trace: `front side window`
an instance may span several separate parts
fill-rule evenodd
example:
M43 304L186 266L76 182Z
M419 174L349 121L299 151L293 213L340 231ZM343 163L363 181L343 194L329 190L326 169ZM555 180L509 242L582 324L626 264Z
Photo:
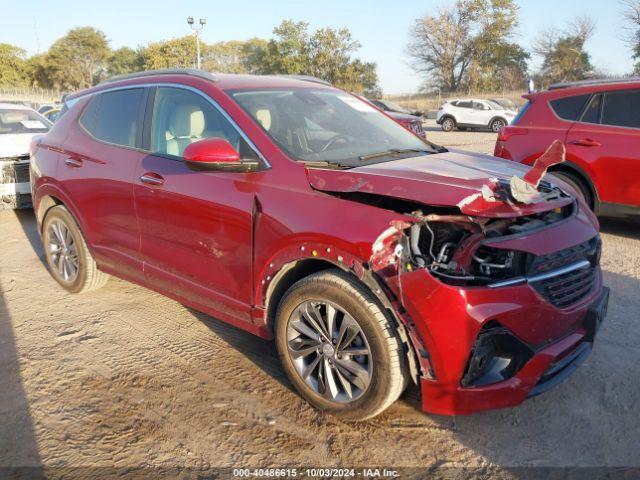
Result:
M554 100L551 101L550 104L555 113L562 119L572 121L576 121L590 95L583 95L567 97Z
M85 109L80 119L80 124L95 138L105 142L123 146L136 147L140 125L140 116L144 92L144 88L133 88L135 89L118 90L94 95Z
M0 111L0 135L5 134L15 134L46 133L50 128L50 123L45 119L34 111L17 109L4 109Z
M430 153L437 151L437 147L417 137L367 103L339 90L308 88L250 90L229 91L232 97L266 132L289 156L308 162L327 162L350 167L364 164L391 160L400 156L415 156L421 152Z
M213 138L220 138L228 141L240 154L242 158L248 158L257 159L257 155L251 149L231 123L203 96L186 89L170 87L159 87L156 93L152 118L151 135L151 149L153 153L178 157L182 157L187 146L199 140Z
M601 124L636 128L640 128L640 91L622 91L618 92L610 92L605 94L602 112L602 117Z

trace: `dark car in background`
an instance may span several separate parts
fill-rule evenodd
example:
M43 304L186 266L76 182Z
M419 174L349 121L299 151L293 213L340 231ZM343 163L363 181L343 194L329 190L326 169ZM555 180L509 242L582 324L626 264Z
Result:
M563 142L566 148L566 161L550 169L554 174L573 186L597 214L619 216L640 214L640 79L619 79L593 80L551 85L546 91L523 95L528 101L514 120L499 132L493 155L521 163L532 164L553 140L557 139Z
M422 138L426 138L426 134L423 128L423 120L421 116L415 114L416 112L412 113L396 104L387 100L375 99L366 99L362 99L367 101L384 112L403 126Z

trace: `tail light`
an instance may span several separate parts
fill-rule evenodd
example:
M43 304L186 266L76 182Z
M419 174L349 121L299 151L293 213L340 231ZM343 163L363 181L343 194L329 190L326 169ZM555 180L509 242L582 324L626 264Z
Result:
M32 139L30 143L29 150L30 156L33 156L34 153L41 141L41 135L37 135L32 138Z
M528 129L516 126L505 126L500 129L498 134L497 141L507 141L511 136L520 135L524 135L528 134Z

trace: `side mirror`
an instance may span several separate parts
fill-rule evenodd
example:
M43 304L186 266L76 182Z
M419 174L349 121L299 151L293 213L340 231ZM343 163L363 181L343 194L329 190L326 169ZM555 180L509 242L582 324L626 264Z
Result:
M258 166L258 162L251 160L241 160L240 155L227 140L220 138L208 138L193 143L186 147L183 154L184 161L190 169L198 171L216 171L239 172L246 172Z

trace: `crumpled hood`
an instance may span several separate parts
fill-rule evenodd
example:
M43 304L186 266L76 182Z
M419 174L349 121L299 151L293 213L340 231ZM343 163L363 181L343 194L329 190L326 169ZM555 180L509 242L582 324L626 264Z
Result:
M33 137L37 135L42 135L42 133L33 134L29 133L22 133L20 134L0 134L0 158L4 158L22 156L28 154L30 143Z
M320 191L349 193L355 192L375 194L416 202L426 205L459 207L463 214L484 217L511 217L539 213L567 205L574 200L568 197L528 204L510 204L502 201L488 202L471 202L472 199L482 193L482 188L493 178L507 182L514 175L521 176L529 170L527 166L486 155L471 153L453 149L446 152L392 161L344 170L308 169L308 179L313 188Z

